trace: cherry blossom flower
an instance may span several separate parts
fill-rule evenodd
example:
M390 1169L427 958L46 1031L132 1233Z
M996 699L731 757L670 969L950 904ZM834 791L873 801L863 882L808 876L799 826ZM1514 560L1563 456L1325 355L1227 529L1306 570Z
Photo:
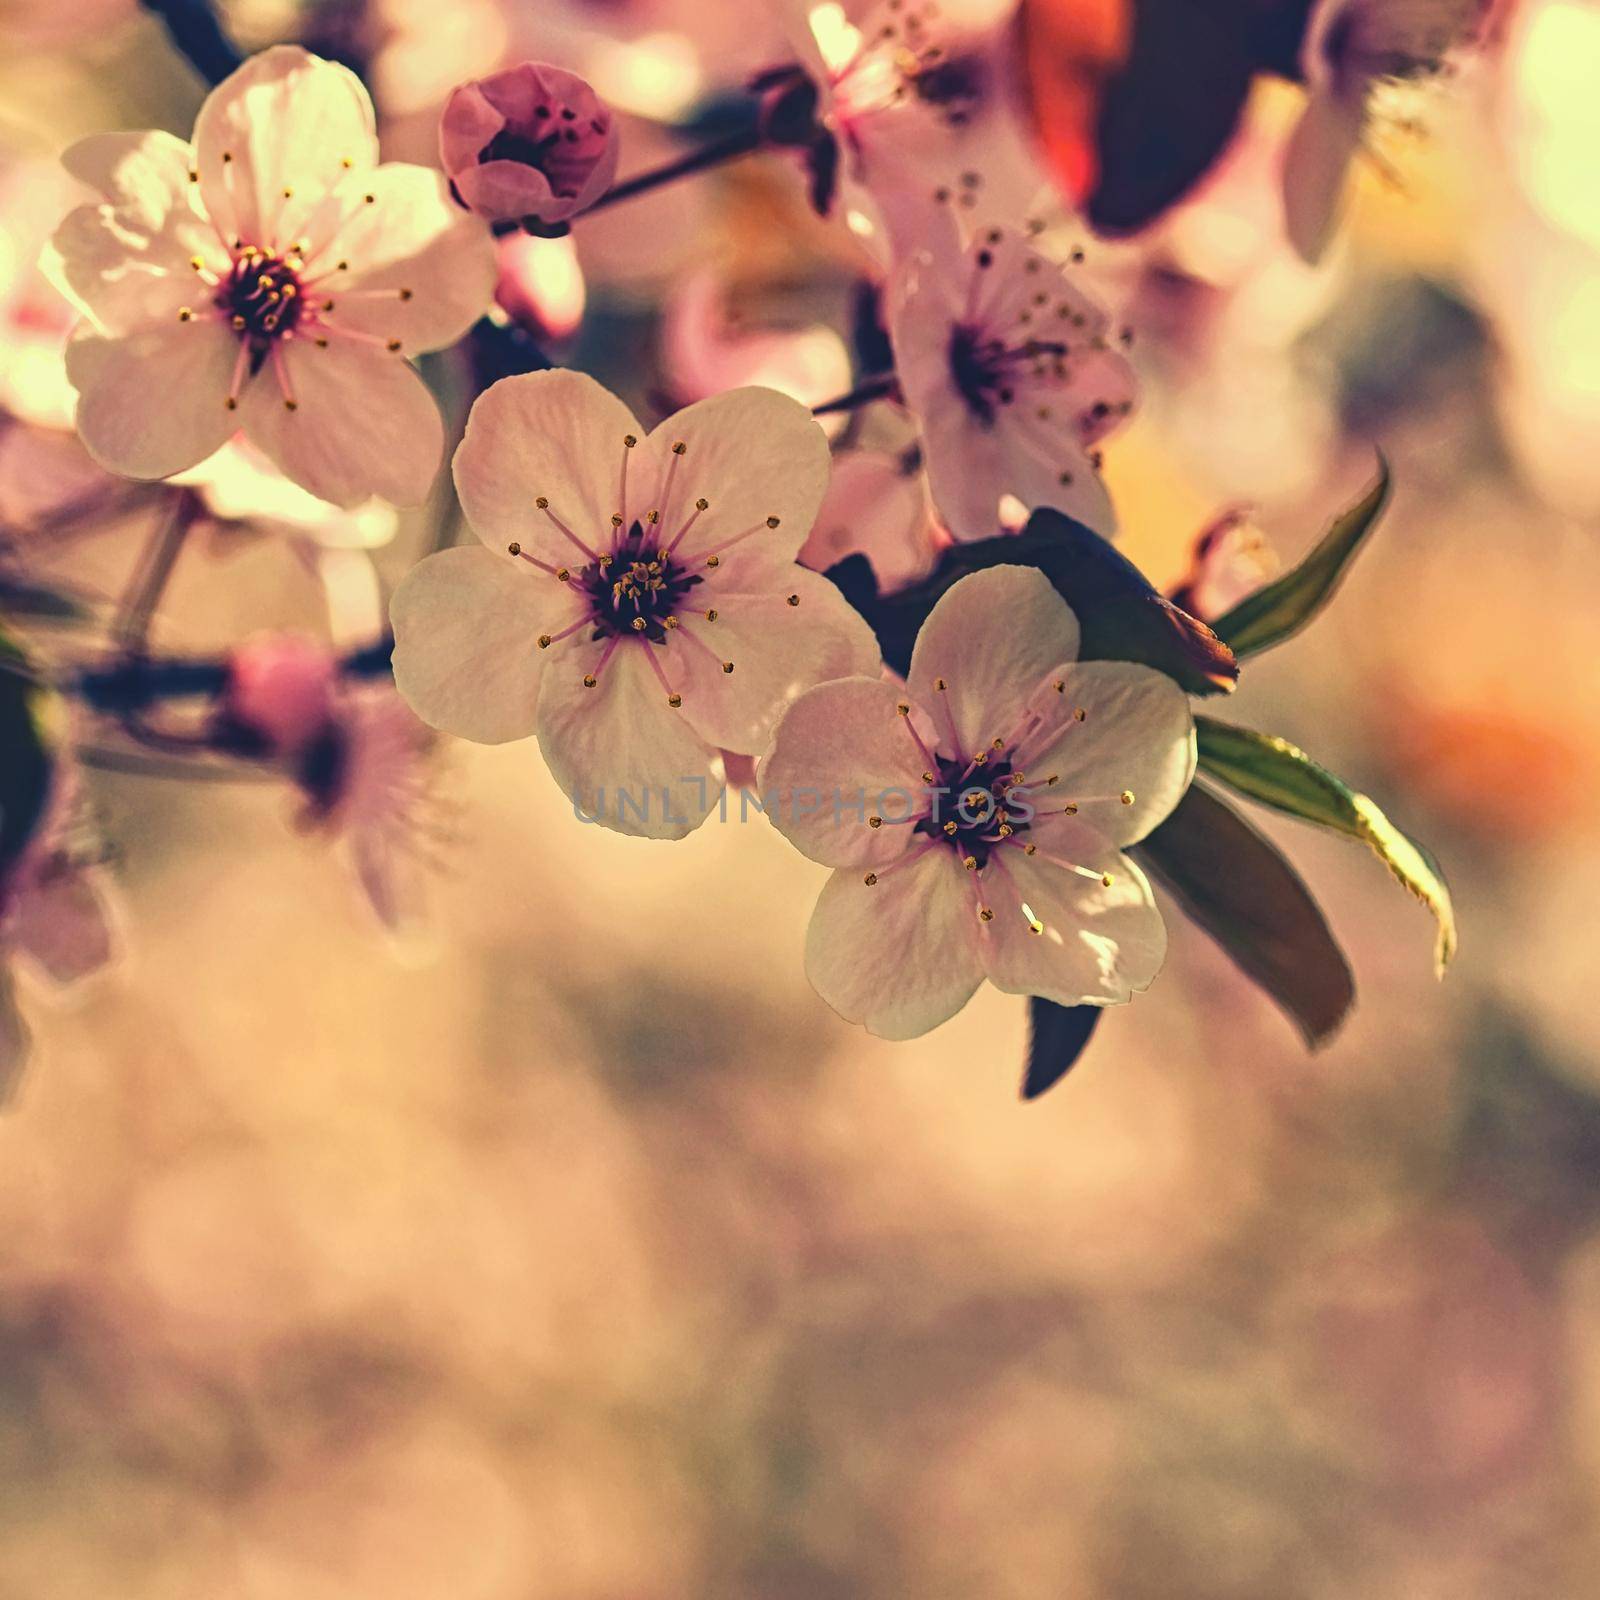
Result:
M864 5L857 0L788 0L791 42L820 94L819 115L838 141L834 170L814 175L814 195L826 202L832 179L838 182L838 208L855 234L871 247L896 253L916 244L931 214L948 207L972 226L1024 216L1045 183L1013 93L1020 78L1014 62L1013 0L878 0Z
M990 227L963 249L952 224L931 231L923 247L902 270L890 294L889 329L904 399L920 423L933 498L942 518L958 541L991 537L997 532L997 505L1011 495L1029 509L1055 507L1105 535L1114 530L1113 512L1093 448L1132 410L1135 381L1128 359L1113 344L1108 314L1069 281L1069 269L1041 254L1022 233Z
M929 575L948 539L934 518L916 450L898 456L874 451L844 449L835 455L831 482L814 525L796 559L822 573L854 553L867 557L880 591L887 594Z
M1076 663L1077 620L1040 572L1003 565L966 577L942 596L918 635L905 688L864 676L820 685L800 697L781 720L760 780L770 817L803 854L836 870L822 892L806 938L806 971L819 993L841 1015L886 1038L913 1038L958 1012L985 978L1006 992L1041 996L1064 1005L1122 1003L1153 981L1165 954L1165 928L1143 872L1122 852L1167 817L1193 776L1196 744L1186 696L1171 680L1147 667L1117 662Z
M7 1098L30 1051L30 1034L16 1007L11 961L58 988L72 985L108 964L113 952L112 922L99 880L98 855L86 843L78 778L73 767L58 762L44 816L31 839L0 878L0 1104Z
M305 801L298 820L304 829L341 842L366 899L385 928L402 931L421 920L427 867L437 864L437 847L443 840L431 736L401 699L390 688L346 686L321 734L299 746L292 773Z
M105 203L73 211L55 237L60 276L88 314L67 349L67 374L78 391L77 425L89 449L110 469L135 478L165 478L205 459L238 429L308 492L345 507L375 495L406 505L426 496L442 453L443 430L436 406L405 358L454 342L487 306L494 283L494 256L485 229L450 203L439 174L397 162L380 166L371 103L354 74L294 47L275 47L249 60L210 94L199 113L192 147L164 133L96 135L67 151L64 164L105 196Z
M84 198L81 187L54 163L20 162L0 168L0 408L10 415L45 427L70 428L75 398L64 369L63 351L76 318L73 308L39 266L39 259L64 211Z
M441 161L461 204L491 220L533 219L542 224L561 224L593 204L612 183L618 158L618 130L611 113L582 78L559 67L528 62L456 88L446 103L440 121Z
M1317 0L1307 24L1300 62L1308 93L1306 107L1290 138L1282 174L1289 238L1306 261L1315 263L1325 251L1334 230L1350 161L1362 144L1379 88L1436 76L1448 68L1451 53L1473 37L1490 9L1490 0Z
M866 625L826 580L794 563L827 485L829 458L824 434L802 406L768 389L742 388L690 406L647 435L624 405L585 374L558 370L504 379L478 398L455 462L455 478L465 516L489 549L455 549L425 559L402 581L392 601L396 683L424 722L490 744L536 734L551 772L588 816L622 832L679 838L704 821L719 793L716 751L764 754L774 721L794 694L829 677L876 669L877 648Z

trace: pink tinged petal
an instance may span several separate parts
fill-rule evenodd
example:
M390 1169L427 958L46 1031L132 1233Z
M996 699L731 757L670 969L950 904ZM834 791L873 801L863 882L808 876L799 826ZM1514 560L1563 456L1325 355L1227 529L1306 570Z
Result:
M1170 814L1193 779L1196 760L1195 730L1187 696L1170 678L1148 667L1123 662L1079 662L1066 675L1061 714L1021 747L1018 763L1036 785L1053 774L1061 781L1047 791L1030 791L1040 812L1057 810L1067 803L1078 804L1080 817L1113 845L1124 846L1140 840Z
M219 324L199 320L174 322L114 339L83 333L66 347L66 373L80 396L75 420L83 443L93 457L111 471L133 478L160 479L198 464L233 434L238 414L225 406L238 349L237 340Z
M581 565L585 556L557 527L554 516L595 551L611 538L611 515L620 512L620 477L627 436L642 441L644 432L627 407L591 377L564 369L502 379L482 394L471 409L464 438L454 457L454 477L464 514L479 537L496 553L515 542L532 555L554 565ZM647 476L635 448L629 473ZM548 508L539 509L539 498L548 499Z
M194 138L200 187L207 210L226 236L268 248L292 244L329 191L352 173L365 172L377 164L378 152L373 109L365 88L351 71L293 46L274 46L250 58L209 94L197 117Z
M649 440L665 484L673 447L680 442L685 448L672 482L668 504L659 508L669 546L688 521L698 497L709 503L677 544L676 557L691 568L715 555L720 574L732 588L774 583L792 563L811 528L829 483L830 455L826 435L805 406L773 389L746 387L725 392L680 411L653 431Z
M9 1105L21 1073L31 1054L32 1036L17 1006L15 987L12 977L4 961L0 958L0 1110Z
M334 329L353 329L386 341L397 338L407 356L443 347L459 339L490 306L498 273L493 241L484 227L451 203L439 174L427 168L390 162L341 189L334 198L344 222L318 245L309 270L324 276L313 294L321 296L322 316ZM337 269L340 260L349 262L348 273Z
M713 772L713 752L668 698L645 656L654 646L626 638L615 647L593 687L584 686L584 674L594 672L606 645L573 640L546 668L539 695L538 738L553 777L584 817L620 832L643 837L673 839L684 837L702 822L716 804L722 785Z
M997 737L1009 737L1025 707L1049 675L1077 656L1078 626L1072 612L1043 575L1033 568L997 566L961 579L942 596L923 625L913 650L907 684L914 699L951 717L964 755L971 755Z
M1043 847L1031 858L1020 849L1005 848L977 877L993 920L983 924L980 948L986 975L1005 992L1040 996L1064 1006L1122 1004L1151 984L1165 958L1167 932L1147 881L1135 863L1116 853L1082 864L1092 875L1083 876L1045 858ZM1112 879L1108 888L1093 873L1104 873Z
M1362 93L1348 98L1329 91L1312 94L1290 137L1285 154L1283 177L1286 230L1291 244L1306 262L1313 264L1320 260L1332 238L1342 204L1349 164L1360 145L1364 121L1364 85Z
M9 920L8 937L18 952L57 985L70 984L105 966L112 956L112 932L105 906L91 877L82 870L66 867L33 884L19 897Z
M374 495L406 507L426 499L444 453L443 423L430 392L401 356L377 348L332 340L325 349L299 337L281 342L281 362L294 404L292 410L271 363L247 384L236 418L245 433L287 476L315 495L340 507L353 507Z
M863 1024L871 1033L889 1039L909 1039L930 1031L959 1011L984 978L977 948L979 922L966 875L951 853L936 845L930 852L866 885L863 873L850 867L836 871L822 890L808 929L805 951L806 974L820 996L846 1020Z
M569 587L507 555L474 547L448 550L425 559L408 572L397 587L389 608L396 641L393 665L396 686L414 712L432 727L482 743L499 743L530 736L535 730L540 680L547 656L538 639L560 633L583 614Z
M1043 438L1037 436L1021 437L1008 431L1001 431L1003 464L998 482L1031 511L1047 506L1074 518L1098 534L1109 537L1116 529L1115 512L1105 484L1080 441L1079 425L1074 417L1066 417Z
M796 700L778 725L772 753L761 765L757 789L775 827L806 856L829 867L883 866L927 842L904 820L921 812L926 795L925 758L898 707L908 704L901 689L878 678L851 677L817 686ZM879 816L883 825L872 827L870 817Z
M684 697L684 715L711 745L758 755L767 749L776 720L797 694L827 680L877 671L880 655L871 629L828 580L795 565L788 568L777 591L729 594L713 583L691 593L709 592L718 616L709 622L702 611L684 611L678 628L667 633L668 675Z
M223 270L228 259L212 227L194 208L189 180L190 148L165 133L97 135L70 148L61 158L69 170L108 193L108 204L77 207L62 221L42 264L49 278L107 332L125 332L177 318L181 307L206 308L210 291L191 265L197 255L214 271Z
M821 573L855 552L866 556L882 591L888 592L905 586L930 572L937 558L925 479L919 471L906 472L894 457L876 452L846 450L835 455L830 486L812 530L797 558L806 566Z

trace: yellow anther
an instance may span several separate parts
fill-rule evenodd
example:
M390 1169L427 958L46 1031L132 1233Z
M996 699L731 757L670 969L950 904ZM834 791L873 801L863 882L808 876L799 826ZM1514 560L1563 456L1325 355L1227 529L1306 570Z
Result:
M1114 876L1108 872L1102 875L1101 880L1103 886L1108 888L1112 886L1114 882Z
M731 674L734 670L734 663L730 660L721 662L723 674Z
M679 441L673 444L671 452L678 456L683 456L686 452L686 443Z
M878 881L878 874L869 871L864 877L863 881L866 886L874 886Z
M706 498L702 497L697 499L695 503L696 509L703 512L709 508L709 502Z
M1058 694L1063 694L1066 686L1064 680L1057 679L1054 683L1053 687Z
M792 594L787 597L787 604L793 608L797 608L800 604L800 596L797 594Z
M629 449L635 448L638 442L636 436L630 434L625 436L624 441L625 447Z
M953 836L958 830L958 826L956 822L952 820L943 824L943 830L945 834Z
M643 617L636 617L631 624L633 631L642 633L647 629L647 623Z
M899 703L896 707L897 713L903 717L909 716L910 710L909 704L905 703Z
M720 564L720 558L714 554L707 557L706 564L708 568L717 568Z
M285 409L290 412L294 412L298 410L298 402L291 398L285 398L284 403Z
M718 617L717 609L713 608L707 610L705 614L705 619L709 622L715 622Z
M564 567L559 569L556 574L559 581L566 582L570 581L571 574L569 569Z
M978 863L975 856L969 855L963 858L963 865L966 870L971 871L977 870Z
M874 815L867 818L869 827L876 829L881 828L883 821L882 817Z
M536 498L535 502L536 508L543 510L548 508L549 502L547 497L541 495Z
M592 674L586 674L582 681L584 687L592 689L597 685L597 678Z
M1125 806L1131 806L1135 800L1135 794L1130 790L1124 789L1120 795L1120 801Z
M402 341L396 338L392 338L387 341L386 346L387 350L391 353L398 353L402 347Z
M522 547L519 542L513 542L508 545L508 552L512 557L520 556Z
M543 634L538 637L537 641L539 649L545 649L549 648L552 642L551 636L547 634Z
M942 692L946 690L947 686L946 682L942 677L936 679L934 685L936 690Z
M1024 846L1024 851L1026 855L1031 856L1035 854L1037 850L1037 845L1029 843Z
M991 909L987 907L980 907L979 913L981 920L987 923L993 920L993 913Z
M1080 706L1074 710L1074 720L1080 723L1085 722L1087 714L1086 709Z
M398 298L403 302L408 302L414 298L414 292L408 287L401 287L398 292Z
M193 318L193 310L187 307L182 307L178 313L178 320L181 322L190 322Z
M667 702L671 708L678 709L682 704L682 694L674 693L669 694Z
M769 515L766 519L766 524L769 529L776 529L780 524L780 518L775 515Z

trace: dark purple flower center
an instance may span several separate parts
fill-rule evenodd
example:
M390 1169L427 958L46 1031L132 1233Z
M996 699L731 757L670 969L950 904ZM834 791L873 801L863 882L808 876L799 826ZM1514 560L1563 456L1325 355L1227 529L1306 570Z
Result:
M1013 346L972 324L957 324L952 330L948 353L952 381L975 419L985 426L993 426L999 407L1012 404L1015 394L1018 376L1041 376L1049 364L1058 364L1067 352L1067 345L1056 341L1031 339Z
M666 642L666 619L677 611L690 589L703 581L699 575L687 573L677 561L662 552L653 537L647 539L642 524L635 520L607 563L585 566L577 579L590 600L596 640L616 634L636 634L656 644Z
M217 292L216 303L229 317L234 330L242 336L262 344L292 332L300 318L304 302L296 264L288 258L267 253L249 245L240 254Z
M584 119L571 107L557 111L547 104L535 107L531 122L514 125L507 122L478 153L478 164L505 160L532 168L546 176L555 197L573 199L604 152L608 123L600 116Z
M986 864L990 853L1005 837L1026 832L1029 824L1007 811L1005 800L1014 779L1011 759L1003 757L975 767L970 759L937 757L937 786L947 792L938 795L936 809L916 823L915 832L944 840L960 859L973 858L979 870ZM999 832L1005 826L1010 834Z

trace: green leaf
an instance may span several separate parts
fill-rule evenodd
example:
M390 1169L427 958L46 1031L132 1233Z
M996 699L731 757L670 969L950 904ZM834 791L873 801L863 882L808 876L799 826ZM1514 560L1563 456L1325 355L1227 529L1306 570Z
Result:
M24 849L44 812L49 790L51 762L37 719L42 693L34 681L24 653L0 627L0 874L7 870Z
M1239 673L1232 653L1206 625L1182 610L1152 587L1142 573L1107 541L1067 516L1047 509L1035 511L1023 533L952 546L944 554L935 573L924 582L887 596L879 595L865 560L851 557L827 574L875 629L886 662L898 672L906 672L916 634L939 598L959 579L996 565L1026 565L1041 570L1078 617L1081 660L1130 660L1164 672L1194 696L1232 691Z
M1354 1002L1353 974L1321 911L1302 880L1280 852L1231 807L1198 782L1192 785L1170 816L1132 851L1202 929L1211 935L1234 962L1284 1010L1313 1049L1326 1042L1340 1026Z
M1380 454L1377 478L1357 503L1336 519L1306 559L1274 582L1246 597L1213 624L1216 634L1240 657L1265 650L1292 636L1309 623L1331 599L1352 560L1376 522L1390 497L1391 479L1387 463Z
M1451 896L1440 869L1428 852L1393 825L1374 801L1354 790L1287 740L1197 716L1196 725L1200 768L1236 791L1287 814L1332 829L1367 844L1403 886L1431 910L1439 926L1434 960L1440 974L1456 952L1457 937Z

